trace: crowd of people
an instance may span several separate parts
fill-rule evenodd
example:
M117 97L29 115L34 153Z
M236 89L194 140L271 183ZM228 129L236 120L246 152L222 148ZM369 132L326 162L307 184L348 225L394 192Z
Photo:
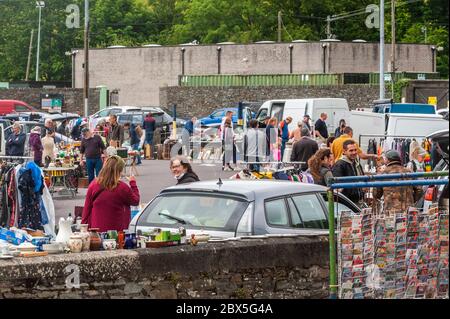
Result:
M408 172L416 172L424 170L423 158L427 152L416 142L410 145L410 163L401 163L400 156L397 151L390 151L383 154L368 154L364 152L353 138L353 129L347 125L344 119L340 120L338 129L336 128L334 136L329 136L326 122L328 118L327 113L322 113L319 118L314 124L314 130L310 122L310 118L307 114L292 132L288 130L288 125L294 120L289 116L278 124L277 118L266 118L261 126L255 119L249 123L249 128L244 138L244 161L250 163L249 170L259 170L258 162L282 161L282 155L285 162L295 163L303 171L311 174L316 184L328 186L332 177L350 177L366 175L361 164L361 160L371 160L377 163L377 173ZM402 202L402 206L411 204L421 196L419 188L408 187L389 189L389 198L394 198L407 190L408 200ZM366 195L362 189L354 188L341 190L342 193L355 203L362 206ZM286 144L292 141L292 150L289 157L285 156ZM230 166L224 154L224 169ZM382 196L383 190L378 190L377 194L378 198ZM224 144L227 143L227 132L225 128ZM259 130L262 125L264 131ZM265 149L264 154L259 151ZM399 204L394 206L400 209Z
M86 168L89 184L83 212L83 222L102 231L113 229L126 229L130 220L130 205L139 205L140 196L135 177L128 177L129 186L121 180L125 164L123 159L116 155L116 149L128 142L131 149L138 151L137 164L141 164L140 151L140 141L145 129L145 139L144 148L151 148L154 144L155 120L149 112L142 124L128 123L124 125L118 123L116 115L111 115L107 122L100 122L93 131L87 127L87 123L81 119L77 119L69 133L66 120L57 127L53 121L46 119L44 127L35 126L31 131L28 143L36 165L43 166L55 158L55 132L71 137L80 143L80 164ZM383 156L365 153L353 138L353 131L342 118L332 137L328 134L327 113L322 113L314 125L310 124L311 118L307 115L298 122L296 128L290 132L289 125L295 120L289 116L280 122L274 117L267 117L262 124L255 120L251 120L244 136L244 162L250 163L249 170L259 171L261 163L288 161L295 163L300 170L310 174L315 184L329 186L331 177L363 176L364 172L360 160L373 160L379 164L379 173L423 171L423 159L426 153L417 143L411 144L410 163L401 163L401 158L397 151L389 151ZM219 129L219 135L223 144L223 157L222 164L224 170L236 170L231 165L237 163L236 137L233 125L232 112L228 112L223 119ZM388 197L389 209L400 209L412 204L421 194L421 190L415 187L377 189L374 198ZM177 184L197 182L201 178L193 171L189 158L184 156L178 156L170 160L169 168ZM12 132L6 139L7 155L23 156L26 137L19 124L14 124ZM364 200L364 190L357 188L340 190L344 195L358 205L362 205ZM192 137L198 120L194 117L186 123L187 136ZM292 143L292 152L287 156L286 147L288 143Z

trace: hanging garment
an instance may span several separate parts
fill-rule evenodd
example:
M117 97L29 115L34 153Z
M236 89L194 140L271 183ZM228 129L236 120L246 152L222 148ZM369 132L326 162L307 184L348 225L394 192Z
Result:
M17 227L18 225L18 219L20 210L22 206L20 191L18 187L19 183L18 181L19 179L20 170L23 168L21 164L17 165L14 169L15 171L15 175L16 195L16 206L15 210L14 227Z
M3 227L7 227L8 224L9 226L10 214L8 203L7 186L2 177L0 188L0 226Z
M34 183L34 192L41 192L42 190L43 179L42 178L42 171L40 167L34 162L28 162L25 168L31 170L31 175L33 179Z
M276 172L273 174L273 178L277 180L284 180L289 181L289 176L284 172Z
M20 189L22 206L19 213L18 224L18 228L29 228L37 230L38 229L43 230L42 224L40 206L39 193L35 192L34 190L36 186L33 177L33 173L31 169L23 169L18 173L20 174L19 178L18 189Z
M10 208L11 211L10 216L9 227L14 227L15 225L16 214L17 208L17 200L16 179L16 172L14 168L13 167L10 171L10 180L8 190L8 195L10 203L11 203Z

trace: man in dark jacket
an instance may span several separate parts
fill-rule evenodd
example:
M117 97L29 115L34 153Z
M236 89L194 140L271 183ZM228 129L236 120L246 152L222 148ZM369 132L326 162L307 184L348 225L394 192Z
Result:
M310 131L307 127L303 127L301 131L301 138L299 142L294 143L290 159L292 163L293 162L303 162L306 164L301 164L300 167L302 171L306 171L308 168L308 160L319 150L317 142L310 137Z
M315 129L316 135L317 137L323 140L325 140L329 137L328 130L326 122L328 115L325 113L321 113L320 118L316 121L315 125Z
M66 132L67 126L67 120L63 120L59 126L57 128L56 132L64 136L68 135L67 134L67 130Z
M7 138L5 148L6 148L5 153L8 156L24 156L24 149L26 138L26 137L25 133L21 132L21 126L18 122L13 125L13 131Z
M156 122L151 113L148 113L144 121L143 127L145 131L145 144L148 144L152 146L153 148L153 142L154 132L156 128Z
M358 158L358 147L355 141L350 139L343 142L343 147L344 153L341 158L337 161L333 167L332 172L334 177L347 177L360 176L364 175L363 170ZM356 204L360 204L364 198L364 193L361 188L342 189L342 193Z
M80 162L84 165L83 159L86 158L86 169L88 174L88 178L89 184L94 180L95 176L99 176L100 171L103 167L102 156L106 150L106 146L104 145L102 140L99 135L95 135L87 128L83 128L82 131L83 138L81 142L80 153L81 153Z
M138 151L139 153L136 157L137 161L136 165L141 165L142 163L141 157L140 154L140 139L137 132L137 125L133 123L131 123L130 126L130 144L132 148L134 151Z
M107 138L107 142L110 146L121 147L121 146L124 141L124 130L122 126L117 122L117 116L113 114L114 115L110 115L109 121L110 125L110 127Z
M418 201L423 194L423 189L419 186L405 186L403 187L394 187L376 188L374 191L374 197L377 199L381 199L384 195L384 200L383 209L385 214L389 215L396 212L404 212L410 207L414 206L415 202ZM412 173L409 169L404 167L401 162L400 154L396 150L391 150L385 153L387 164L383 174Z

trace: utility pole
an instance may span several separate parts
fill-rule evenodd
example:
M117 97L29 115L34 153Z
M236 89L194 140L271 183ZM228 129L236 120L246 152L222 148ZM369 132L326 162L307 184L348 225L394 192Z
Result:
M84 116L88 118L88 114L89 86L89 0L85 0L85 19L84 42Z
M425 45L428 41L427 40L427 27L425 26L424 25L421 29L421 30L424 34Z
M26 74L25 81L28 81L29 77L29 74L31 62L31 57L32 51L33 39L34 31L32 28L31 33L30 42L28 56L27 66L26 70Z
M44 6L45 8L45 2L43 1L36 1L36 6L39 10L38 30L37 49L36 71L35 79L37 83L38 80L39 82L39 68L40 48L40 39L41 19L41 11Z
M327 30L326 28L327 39L331 39L331 18L328 14L326 21L327 21Z
M385 42L385 38L384 34L385 30L384 25L384 0L380 0L380 68L379 72L380 74L380 78L379 85L380 83L379 92L379 99L382 100L385 98L385 92L384 71L384 60Z
M278 42L281 43L282 41L282 13L281 9L278 13Z
M392 39L391 48L391 74L392 94L392 98L394 98L394 87L395 77L396 67L395 63L396 43L396 24L395 13L396 15L395 8L395 0L391 0L391 35Z

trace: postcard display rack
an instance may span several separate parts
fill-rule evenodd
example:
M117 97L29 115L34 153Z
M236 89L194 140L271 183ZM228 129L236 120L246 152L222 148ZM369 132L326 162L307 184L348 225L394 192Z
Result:
M448 266L449 254L449 220L448 211L442 211L434 206L424 212L411 208L406 212L399 212L389 215L375 215L371 209L364 209L361 214L355 214L351 212L342 212L338 221L338 258L339 280L339 297L343 299L441 299L448 298L449 287L448 282L449 270Z

